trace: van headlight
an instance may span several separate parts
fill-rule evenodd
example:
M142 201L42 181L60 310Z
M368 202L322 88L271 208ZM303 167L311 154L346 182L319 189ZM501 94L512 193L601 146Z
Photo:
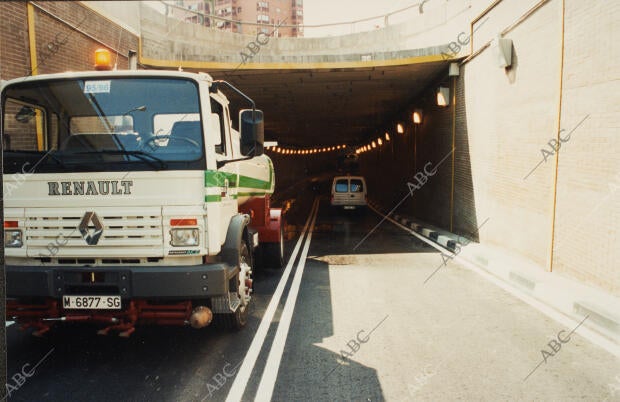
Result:
M199 229L171 229L170 232L171 239L170 244L175 247L199 246Z
M19 248L23 246L23 239L21 230L5 230L4 237L4 248Z

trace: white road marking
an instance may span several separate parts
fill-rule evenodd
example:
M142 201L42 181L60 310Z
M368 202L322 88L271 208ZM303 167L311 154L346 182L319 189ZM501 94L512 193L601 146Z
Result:
M267 333L276 311L300 248L309 226L310 222L313 221L313 217L318 210L318 197L314 202L304 227L289 260L276 289L267 308L241 366L230 389L226 402L240 401L243 395L261 349L264 343Z
M255 401L264 402L268 402L271 400L277 377L293 314L296 303L305 266L309 248L312 238L314 225L318 214L318 210L314 215L295 274L289 292L269 354L257 392Z

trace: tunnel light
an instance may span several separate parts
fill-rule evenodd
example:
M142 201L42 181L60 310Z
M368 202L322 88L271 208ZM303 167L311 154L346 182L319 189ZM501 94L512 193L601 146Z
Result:
M399 134L403 134L404 132L404 128L402 124L398 123L397 126L397 131ZM387 137L387 132L386 135Z
M390 137L389 133L386 132L385 135L385 139L386 141L390 141L391 138Z
M414 124L421 124L423 116L422 110L420 109L415 109L413 113L412 118Z
M445 106L449 105L449 88L445 87L439 87L436 94L437 105L440 106Z
M378 137L377 142L380 147L383 143L382 139L380 138L379 139Z
M372 141L371 146L372 144L372 148L376 148L376 144L375 141Z

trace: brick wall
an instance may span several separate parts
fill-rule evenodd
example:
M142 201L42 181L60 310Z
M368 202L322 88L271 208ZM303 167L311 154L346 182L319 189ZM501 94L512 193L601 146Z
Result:
M2 40L0 51L0 78L7 80L23 76L70 71L93 71L95 49L106 48L113 53L113 61L116 61L119 69L126 69L128 65L128 50L138 50L138 37L89 8L73 2L35 2L33 7L37 65L31 65L27 2L1 2L0 7L0 15L5 23L0 26L0 36ZM5 126L5 134L9 134L12 148L21 149L36 149L34 122L25 124L7 118ZM15 115L14 108L7 108L8 115Z
M0 13L3 23L0 27L0 33L3 42L1 51L0 78L5 80L27 75L32 71L36 74L52 73L68 71L92 70L94 62L94 51L99 48L108 48L114 55L118 51L118 69L127 68L127 55L129 50L138 51L138 37L92 10L76 2L34 2L34 11L37 66L30 66L30 56L26 2L1 2Z
M565 12L564 59L561 124L567 131L562 133L565 138L578 122L589 116L573 133L569 141L563 144L559 153L556 216L553 261L553 270L593 285L609 289L616 294L620 294L620 119L620 45L617 40L620 36L620 2L595 1L587 2L567 0Z
M0 79L6 80L24 75L30 64L29 47L27 27L27 7L25 2L2 2L0 5L0 20L3 22L0 25Z

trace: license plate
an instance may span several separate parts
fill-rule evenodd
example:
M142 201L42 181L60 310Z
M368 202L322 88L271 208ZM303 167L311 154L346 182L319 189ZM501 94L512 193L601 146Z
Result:
M344 206L344 209L347 210L353 210L357 207L353 206Z
M87 296L73 295L69 296L63 296L63 307L66 309L121 309L121 296Z

